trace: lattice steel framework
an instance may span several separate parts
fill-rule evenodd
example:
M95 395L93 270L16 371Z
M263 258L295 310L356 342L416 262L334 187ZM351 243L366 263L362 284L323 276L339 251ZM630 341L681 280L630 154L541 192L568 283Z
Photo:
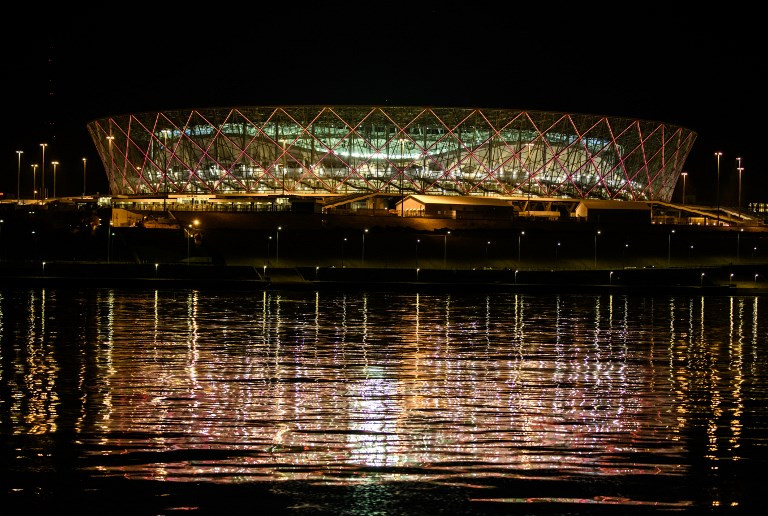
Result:
M340 194L363 192L514 196L527 195L611 199L668 201L697 134L689 129L659 122L596 115L493 109L338 106L216 108L122 115L89 122L88 129L106 168L112 194L162 195L167 193Z

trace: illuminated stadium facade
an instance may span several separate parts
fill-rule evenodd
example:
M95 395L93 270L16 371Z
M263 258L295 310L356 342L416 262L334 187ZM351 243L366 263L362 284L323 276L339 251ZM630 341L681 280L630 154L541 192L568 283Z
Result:
M174 194L331 196L365 193L399 196L413 194L512 197L550 197L669 201L697 134L688 129L660 122L596 115L498 109L338 106L248 107L179 110L122 115L92 121L87 126L106 169L112 195L143 196L165 196Z

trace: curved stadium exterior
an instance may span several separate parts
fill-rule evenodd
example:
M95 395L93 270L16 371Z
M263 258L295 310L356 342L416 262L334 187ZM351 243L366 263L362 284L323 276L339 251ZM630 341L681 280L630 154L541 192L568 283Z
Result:
M106 169L112 195L142 196L180 194L339 195L361 193L455 195L513 197L522 196L669 201L697 134L686 128L661 122L597 115L498 109L359 106L310 106L272 107L251 106L179 110L122 115L91 121L87 127Z

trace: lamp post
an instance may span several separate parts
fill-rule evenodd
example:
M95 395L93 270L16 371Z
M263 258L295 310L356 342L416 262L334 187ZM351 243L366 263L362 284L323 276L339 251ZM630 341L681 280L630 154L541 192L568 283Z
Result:
M737 231L737 236L736 263L739 264L740 258L740 235L744 230L742 227L738 233Z
M281 226L277 226L276 237L276 267L279 267L279 235L281 230Z
M443 267L445 270L447 263L447 237L452 232L448 231L444 234L444 246Z
M362 233L362 237L361 256L361 263L363 267L365 264L365 237L369 230L365 228Z
M415 266L417 269L417 271L419 266L418 259L418 248L420 241L420 239L416 239L415 244Z
M33 200L37 200L36 179L36 170L38 166L38 164L32 164L31 167L33 171Z
M17 204L20 199L20 168L21 156L24 152L20 150L17 150L16 152L18 156L18 160L17 179Z
M598 229L594 237L594 269L597 269L597 238L601 233L600 229L599 231Z
M755 274L754 277L754 286L756 289L757 285L757 280L759 276L759 274Z
M82 159L83 165L83 197L85 197L86 193L86 166L87 158L83 157Z
M629 245L630 244L626 243L625 244L622 254L622 267L625 268L626 268L626 252L628 251Z
M615 272L611 271L609 273L609 285L613 284L612 283L612 277L614 273Z
M514 272L514 283L517 284L517 277L519 270L516 269Z
M269 265L270 251L272 237L271 235L267 237L266 242L266 251L265 268Z
M558 259L559 249L561 245L561 243L559 242L557 242L555 248L555 269L557 269L558 263Z
M41 143L40 145L42 149L41 173L42 182L41 191L41 199L46 199L45 188L45 149L48 144L46 143Z
M486 243L485 250L485 266L488 267L488 252L491 241L487 241Z
M741 208L742 186L742 173L744 169L743 167L739 166L737 169L739 174L738 179L738 211L741 212ZM739 160L741 159L740 157Z
M108 233L107 234L107 263L109 264L111 260L111 244L112 224L112 220L109 220L109 222L107 226Z
M705 273L701 273L700 278L700 287L703 287L703 280L705 276Z
M525 231L521 231L518 236L518 265L520 264L521 258L521 237L525 235Z
M674 228L669 232L668 239L668 267L671 266L671 237L675 232Z
M341 245L341 267L343 270L344 266L344 256L345 244L347 240L347 239L345 236L342 240Z
M190 238L192 231L192 224L189 224L186 232L187 240L187 264L189 267L190 261Z
M681 175L683 179L683 185L682 200L682 204L685 205L686 201L686 194L685 196L686 188L686 180L688 173L686 172L682 172Z
M717 212L717 226L721 225L720 224L720 165L720 159L723 154L722 152L714 152L717 160L717 184L716 190Z
M58 161L52 161L53 169L53 197L55 200L56 196L56 168L59 163Z

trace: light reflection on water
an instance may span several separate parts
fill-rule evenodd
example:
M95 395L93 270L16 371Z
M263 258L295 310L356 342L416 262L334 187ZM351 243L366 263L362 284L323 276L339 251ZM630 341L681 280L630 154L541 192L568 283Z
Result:
M562 296L388 293L143 291L75 290L0 291L0 385L2 393L1 429L9 435L62 435L79 448L77 467L96 475L180 481L240 482L300 480L331 484L394 481L426 481L471 485L481 479L517 479L564 480L587 477L659 476L694 479L723 461L746 460L767 415L753 406L766 406L766 317L758 297L638 297L618 295ZM712 498L726 496L715 488Z

